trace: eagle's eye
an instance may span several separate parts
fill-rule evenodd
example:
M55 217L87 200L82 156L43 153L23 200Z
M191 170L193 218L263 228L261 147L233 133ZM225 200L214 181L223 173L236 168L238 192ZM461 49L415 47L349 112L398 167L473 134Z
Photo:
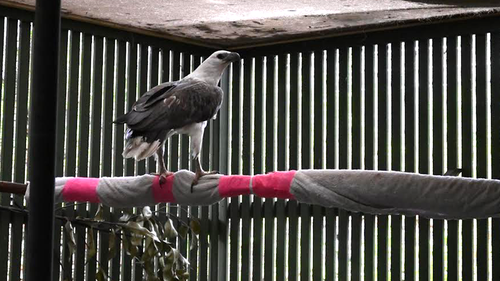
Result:
M222 54L218 54L217 57L217 58L222 60L223 59L228 55L224 53L220 53Z

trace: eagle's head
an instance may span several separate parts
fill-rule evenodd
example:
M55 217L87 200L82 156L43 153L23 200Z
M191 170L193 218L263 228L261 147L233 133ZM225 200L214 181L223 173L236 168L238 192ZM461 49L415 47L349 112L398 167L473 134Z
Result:
M198 68L185 78L191 78L201 80L211 84L217 85L221 77L223 72L227 66L231 63L239 60L240 58L239 54L235 52L231 52L223 50L220 50L215 52L205 60L203 62Z

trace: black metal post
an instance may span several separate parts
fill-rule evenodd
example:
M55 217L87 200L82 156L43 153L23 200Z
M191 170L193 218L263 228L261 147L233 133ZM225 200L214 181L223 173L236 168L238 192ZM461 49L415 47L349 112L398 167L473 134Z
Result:
M58 68L60 25L60 14L61 0L37 0L36 4L34 41L33 82L33 93L31 102L30 123L30 143L29 158L30 192L27 247L27 281L44 280L52 280L54 215L55 154L56 118L56 103L58 87Z

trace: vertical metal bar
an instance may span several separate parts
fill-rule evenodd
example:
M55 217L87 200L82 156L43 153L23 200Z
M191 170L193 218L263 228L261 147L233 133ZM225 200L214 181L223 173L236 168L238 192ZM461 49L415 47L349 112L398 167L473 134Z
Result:
M476 145L475 143L477 159L477 178L487 178L488 155L487 140L487 98L486 93L487 89L486 64L486 54L487 42L486 34L476 34L476 91ZM479 219L477 222L477 232L476 236L477 240L477 280L488 280L488 274L488 219Z
M402 72L401 65L401 60L402 56L401 51L401 42L392 43L392 56L391 58L392 68L391 101L391 135L392 133L391 142L392 149L391 158L391 170L402 171L401 152L401 132L402 134L401 125L402 118L401 99L401 88L402 84L401 77ZM402 280L401 271L401 254L403 242L402 239L402 217L398 215L399 216L391 216L391 264L390 268L391 276L391 280Z
M138 45L134 42L128 42L128 54L127 58L128 64L127 75L126 95L126 100L125 113L132 109L132 105L133 105L137 98L137 66L138 62L137 55L137 47ZM135 159L131 158L127 159L124 159L125 163L125 175L129 176L133 176L135 172L134 170L136 163ZM137 174L141 175L144 173L139 173ZM127 130L126 126L124 129ZM137 268L137 266L134 267Z
M387 105L388 75L388 66L387 62L388 56L388 46L385 44L378 44L378 101L377 105L378 111L378 122L377 126L378 132L378 170L388 170L388 146L387 131L388 131L387 116L388 112ZM378 246L377 250L377 276L382 280L386 280L388 276L388 238L389 234L388 223L388 216L377 216L378 223L377 226L378 238L377 242Z
M138 85L138 93L133 92L129 92L129 96L134 94L134 100L137 100L141 96L148 91L148 68L149 62L148 49L148 45L144 44L138 45L139 49L139 64L138 68L139 74L139 80L137 81ZM146 161L136 161L137 170L137 174L141 175L146 173ZM136 50L136 47L131 47L130 50L132 52L132 50ZM131 45L138 46L134 43L131 43ZM130 61L132 62L132 53L131 57ZM167 56L169 55L167 52ZM167 79L168 81L168 74ZM167 68L168 70L168 65ZM156 168L155 171L156 173Z
M428 38L423 40L419 41L419 71L418 75L419 83L418 114L418 134L419 142L418 146L419 158L419 173L425 174L429 173L429 120L428 116L429 112L429 93L428 89L429 81L429 42ZM422 217L418 217L419 229L419 281L427 280L430 278L429 265L429 252L430 237L429 220Z
M352 128L351 132L352 148L351 169L361 169L361 131L362 125L361 102L362 80L361 82L362 68L362 63L361 59L362 51L362 47L358 46L352 48L352 91L351 108ZM362 238L361 234L362 224L362 219L361 214L355 213L351 214L352 219L351 224L351 280L356 281L361 279L361 248Z
M52 280L54 213L54 199L55 157L56 113L58 81L59 38L60 34L60 1L38 1L36 5L35 25L38 29L34 35L33 89L30 126L29 134L31 142L29 151L31 160L29 168L30 172L30 197L28 226L29 230L27 244L27 280Z
M115 41L108 38L107 37L104 45L105 51L103 66L104 64L104 82L103 105L102 143L101 150L102 148L101 159L102 163L100 176L112 176L112 165L111 161L112 157L112 138L113 104L114 81L115 45ZM112 260L112 270L108 276L115 279L119 279L119 264L120 248L118 238L115 245L117 250L116 256ZM101 233L100 247L104 248L100 259L108 259L109 236L107 234ZM107 207L104 211L104 219L110 219L111 217L110 211ZM101 262L104 272L108 273L108 262L103 263ZM112 216L118 219L119 214Z
M498 54L500 51L500 33L492 33L491 36L491 102L491 129L490 127L491 135L491 164L492 178L499 179L500 177L500 130L497 129L500 128L500 79L497 78L500 77L500 56L493 54ZM491 262L492 268L492 280L500 280L500 239L492 239L492 243L491 250L493 254ZM492 221L492 237L500 237L500 219L494 218Z
M447 60L447 115L447 144L448 154L447 163L448 169L458 167L458 122L457 118L458 110L458 95L459 95L457 87L457 36L451 36L447 38ZM458 258L458 221L454 220L448 221L447 245L448 249L447 264L447 279L450 281L458 281L458 267L459 263Z
M233 73L232 89L231 93L232 133L233 134L231 147L232 153L231 170L231 174L239 174L240 166L241 137L239 131L242 126L240 126L241 116L240 106L241 104L240 96L241 62L235 62L232 67ZM239 212L240 204L240 196L236 197L231 197L230 202L230 236L231 240L230 251L230 261L229 259L230 267L230 280L238 280L238 276L240 271L240 251L241 247L239 238L240 236L240 216Z
M323 118L323 91L322 86L323 76L322 78L323 70L323 51L321 50L314 53L314 90L313 94L314 104L314 141L313 145L314 149L313 158L313 164L315 169L321 169L323 165L323 148L322 150L323 142L323 124L322 126ZM313 220L313 258L312 262L313 266L313 280L323 280L322 271L324 265L322 259L323 229L323 208L318 205L314 205L312 210ZM283 111L282 115L285 115Z
M191 247L189 253L189 259L191 268L190 269L190 275L189 279L190 281L194 281L198 280L197 272L199 271L198 259L199 243L199 241L197 247ZM192 206L190 209L192 219L193 218L197 218L199 220L203 219L201 217L200 208L196 206ZM200 64L201 63L200 56L195 55L194 57L193 55L193 60L192 64L193 66L193 70L197 68ZM190 243L194 243L193 242L190 238ZM157 206L160 207L161 205Z
M16 142L14 164L14 182L24 183L25 179L26 144L27 118L27 110L29 75L30 53L30 22L21 21L19 32L19 44L17 64L17 98L16 102L17 106L16 117L16 127L14 139ZM20 280L21 276L22 255L23 227L24 217L20 214L13 213L11 218L10 267L10 280ZM13 203L19 206L23 206L23 196L17 195L13 195Z
M273 153L274 145L274 122L273 118L274 108L275 61L275 56L268 56L266 62L266 120L266 136L265 153L266 157L265 168L266 173L274 170L274 157ZM275 267L275 251L274 228L274 198L266 198L264 203L265 225L264 270L264 279L269 280L274 279Z
M80 97L78 103L79 108L78 110L79 116L78 120L79 128L77 132L78 136L77 158L78 168L77 175L83 177L87 176L88 160L88 135L89 125L90 87L91 55L91 35L85 34L83 35L81 63ZM84 281L86 244L85 235L86 229L83 227L76 227L76 244L77 248L75 260L75 281ZM77 216L84 217L86 216L86 204L78 204L76 212Z
M374 146L374 130L375 126L374 121L374 111L375 105L374 100L375 94L374 89L375 87L374 82L375 78L374 67L374 62L375 58L374 53L374 45L365 46L365 160L365 169L370 170L374 170L374 159L375 155ZM375 216L366 214L364 218L365 227L364 232L365 245L364 252L364 272L365 280L375 280L375 270L374 266L375 252Z
M179 153L180 165L179 169L189 169L189 136L187 135L181 135L179 136L180 142L180 149ZM183 52L185 53L182 53L181 75L180 77L182 78L188 75L190 70L190 57L189 53ZM185 250L185 243L182 243L180 247L181 251L181 253L186 251ZM181 206L182 209L185 206Z
M277 141L277 171L284 171L286 168L286 161L285 157L286 143L286 137L285 133L286 125L286 72L287 54L282 54L278 56L278 78L277 83L278 87L277 92ZM276 222L277 226L276 243L277 244L276 251L276 280L285 280L286 272L285 262L286 258L285 241L286 229L285 206L285 200L281 199L277 199L276 204Z
M465 36L461 36L461 67L462 83L461 87L462 97L462 165L463 170L462 175L465 177L472 177L472 151L473 147L472 142L472 61L472 35L467 35ZM462 220L462 280L472 280L473 276L473 220Z
M66 110L67 114L67 121L66 126L67 130L66 141L66 151L65 176L75 176L76 170L77 119L78 109L78 83L79 71L80 49L80 33L71 31L70 51L68 82L67 106ZM64 273L63 278L73 278L73 259L67 247L65 247L65 252L63 256L64 264ZM65 215L70 217L74 216L75 212L74 207L72 206L64 210ZM65 239L68 239L67 233L64 233Z
M415 172L415 151L416 147L415 140L416 131L415 122L415 68L416 63L415 58L415 41L405 41L405 91L404 95L405 111L405 171L410 172ZM404 257L405 261L404 266L404 280L415 280L415 235L416 221L415 217L411 217L405 216L405 252Z
M254 70L252 66L252 58L246 58L244 64L243 99L243 108L242 112L243 126L242 159L242 173L248 176L251 172L251 159L252 155L251 146L252 139L251 138L251 93L252 73ZM241 281L247 281L250 279L251 239L250 200L250 196L243 196L242 199L241 209L242 225L241 262Z
M56 113L57 117L56 126L56 162L55 175L59 177L63 176L64 160L64 147L65 125L66 90L67 70L67 61L68 31L64 29L61 33L59 60L59 83L57 97ZM59 280L61 267L61 255L60 246L56 246L54 249L53 280ZM58 220L55 223L54 239L53 240L54 245L65 245L61 237L61 232L62 222ZM61 203L54 206L57 208L61 207Z
M433 39L432 52L433 69L432 71L433 77L432 81L433 91L433 101L432 105L433 111L432 139L433 143L432 157L433 163L433 174L437 175L441 175L444 173L443 168L443 145L444 141L443 136L443 55L443 45L444 43L442 38ZM434 219L433 222L433 247L432 251L433 267L433 280L444 280L444 266L443 262L444 254L444 220Z
M298 163L299 159L298 152L298 113L298 87L299 79L298 81L299 73L299 53L292 53L290 56L290 106L290 122L289 120L290 128L289 135L290 139L289 156L289 169L294 170L298 169ZM290 200L287 205L288 210L289 224L288 271L288 280L298 280L298 235L299 231L298 226L298 203L294 200ZM256 111L255 116L259 115ZM257 148L255 152L257 155Z
M338 74L339 72L339 105L338 109L339 135L339 169L348 169L348 136L349 132L348 119L348 84L349 62L349 51L346 47L339 49L338 55L339 67ZM349 264L348 255L348 222L349 220L347 211L341 210L339 211L338 248L338 276L339 280L347 280L348 274L348 262Z
M301 138L302 142L302 152L301 156L302 164L302 169L307 169L311 168L311 157L310 153L311 143L311 100L312 96L311 89L311 76L312 52L306 52L302 54L302 118L301 122L302 128L302 134ZM301 229L301 235L300 274L300 280L310 280L311 270L310 243L311 245L311 205L300 203Z

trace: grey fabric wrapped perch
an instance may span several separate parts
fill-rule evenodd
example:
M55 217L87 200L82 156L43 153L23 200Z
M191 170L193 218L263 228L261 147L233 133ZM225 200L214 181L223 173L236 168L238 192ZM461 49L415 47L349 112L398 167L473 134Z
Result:
M354 170L308 170L275 172L264 175L249 176L233 175L209 175L202 177L191 194L190 186L195 174L186 170L180 170L160 185L159 176L147 175L131 177L75 178L56 178L56 201L101 203L113 207L136 207L168 202L190 205L208 205L213 204L227 197L252 194L260 197L269 198L295 199L300 202L344 209L349 211L373 214L392 214L419 215L430 218L457 219L500 217L500 180L494 180L444 176L437 176L398 172ZM30 196L28 187L26 197Z

